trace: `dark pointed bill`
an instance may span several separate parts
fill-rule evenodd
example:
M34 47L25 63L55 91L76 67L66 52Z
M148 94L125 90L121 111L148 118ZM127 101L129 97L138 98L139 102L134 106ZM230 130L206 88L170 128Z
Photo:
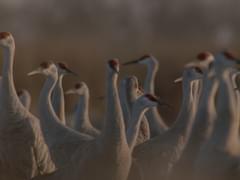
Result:
M135 64L141 61L141 59L136 60L130 61L129 61L122 64L122 65L126 66L124 65L130 65Z
M73 75L78 76L78 74L70 69L65 63L59 62L57 63L60 68L64 70L68 73Z
M169 104L162 100L161 100L155 96L150 94L145 94L145 98L146 97L150 100L155 102L158 103L159 106L165 106L171 109L173 109L173 107Z

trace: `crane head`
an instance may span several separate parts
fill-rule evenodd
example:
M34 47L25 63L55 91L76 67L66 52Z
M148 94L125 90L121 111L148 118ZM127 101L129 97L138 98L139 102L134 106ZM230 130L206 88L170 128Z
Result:
M214 59L214 58L212 54L213 53L211 53L207 51L203 52L202 52L197 55L196 59L199 61L205 61Z
M119 60L115 58L113 59L112 59L108 61L108 65L111 70L116 73L119 73L119 67L120 63L119 65Z
M217 53L215 56L214 66L216 71L220 73L223 72L221 71L227 68L233 68L240 69L240 60L236 58L233 54L228 51L222 51L224 52Z
M183 73L184 75L174 80L174 83L179 83L183 81L184 76L188 78L188 79L195 80L196 80L201 78L203 74L203 70L198 66L194 66L190 67L185 67L184 73Z
M18 90L17 93L18 97L22 96L24 92L23 92L22 88L21 90Z
M57 65L59 74L65 74L63 75L68 74L69 74L73 75L78 76L78 74L74 72L69 68L67 64L62 62L59 62L55 65Z
M10 34L12 33L6 32L0 32L0 46L3 47L9 47L13 45L14 45L14 40L12 35Z
M161 106L165 106L171 108L172 108L169 104L161 100L155 96L151 94L146 94L142 96L150 103L152 103L152 106L157 106L157 105Z
M81 82L77 83L76 83L74 87L75 88L70 89L65 92L65 94L74 94L83 95L85 91L89 89L88 88L86 84L87 83Z
M42 62L38 68L32 71L27 74L28 76L32 76L38 74L48 75L52 75L52 74L56 75L57 71L57 69L56 65L52 62L48 62L44 61L45 62Z

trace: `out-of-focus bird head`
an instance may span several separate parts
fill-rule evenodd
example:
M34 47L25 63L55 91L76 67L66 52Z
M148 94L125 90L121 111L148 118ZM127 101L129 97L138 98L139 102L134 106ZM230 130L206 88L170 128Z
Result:
M165 102L161 100L155 96L151 94L145 94L141 96L137 99L138 103L140 103L142 107L143 106L150 107L154 107L159 105L160 106L165 106L170 107L170 105Z
M191 62L186 64L185 67L189 67L196 66L200 67L203 70L208 70L209 66L214 60L214 55L211 53L207 51L203 52L200 52L199 55L198 53L195 60Z
M52 75L56 75L58 71L57 72L57 68L56 65L52 62L42 62L38 68L28 73L28 76L32 76L38 74L42 74L47 76Z
M87 89L88 91L88 87L87 84L83 82L80 82L75 84L74 88L72 88L66 91L65 94L72 94L83 95L86 91Z
M0 32L0 46L4 48L6 48L10 47L14 45L14 39L12 35L10 34L12 33L6 32Z
M62 62L57 62L59 63L56 63L58 70L60 76L61 74L64 75L68 75L69 74L77 76L77 73L73 72L68 66L67 64Z
M216 61L215 61L214 65L218 68L223 68L221 69L229 68L233 68L240 69L240 60L236 58L233 54L234 53L232 53L228 51L222 51L224 52L217 53L215 56Z
M183 76L174 80L174 83L179 83L183 81L184 79L187 80L192 81L200 79L203 77L203 72L201 68L197 66L194 66L190 67L185 67L183 72Z
M120 67L119 60L115 58L108 61L108 68L109 68L111 72L115 73L119 73Z

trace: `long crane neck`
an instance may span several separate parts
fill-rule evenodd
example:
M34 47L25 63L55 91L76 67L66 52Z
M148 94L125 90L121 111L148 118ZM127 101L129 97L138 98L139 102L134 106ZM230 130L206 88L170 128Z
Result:
M76 130L80 130L86 128L91 128L93 127L90 121L89 114L89 97L90 99L89 89L87 88L82 95L80 95L79 99L75 116L75 126Z
M158 107L152 107L146 113L146 117L148 118L151 134L152 137L160 135L168 129L168 127L163 120L157 108ZM145 93L149 93L155 95L155 79L158 69L158 63L150 63L148 64L147 65L147 75L144 82L144 89Z
M45 136L46 136L46 139L52 137L50 134L54 133L56 129L56 127L59 123L59 120L52 106L51 99L51 94L55 85L57 81L57 75L55 76L49 75L45 81L45 82L40 94L39 103L40 122Z
M58 78L58 80L53 90L52 96L51 100L52 98L52 103L54 111L55 111L58 116L61 123L65 125L66 124L65 113L65 106L64 95L62 83L63 79L63 74L60 74Z
M131 121L127 130L127 140L130 150L132 151L136 144L137 139L139 132L141 121L143 117L145 112L147 111L147 107L141 107L136 101L133 106L132 108Z
M200 96L199 103L191 133L189 141L187 147L187 151L191 151L188 153L195 153L199 150L200 146L203 142L209 138L212 132L216 116L215 103L215 94L217 90L218 84L214 79L215 78L208 78L208 75L206 74L203 79L201 94Z
M156 64L148 64L147 67L147 73L144 83L144 90L147 94L148 93L155 95L155 80L158 69L158 65Z
M128 103L127 94L126 83L122 82L121 82L120 86L119 90L120 89L119 93L121 106L123 113L124 121L126 129L128 126L128 124L130 120L130 111Z
M180 111L177 118L176 123L175 123L170 131L174 131L176 134L181 135L185 138L188 138L193 122L196 111L197 97L195 96L197 96L196 92L199 87L199 83L197 79L196 81L183 81L182 90L183 88L183 97Z
M13 72L13 68L15 49L15 45L13 44L12 46L5 48L3 48L3 64L2 77L2 81L1 98L2 98L0 102L1 103L0 108L1 108L3 112L1 113L9 113L9 111L13 113L10 114L13 114L17 112L25 113L27 111L26 110L21 103L17 95L14 83Z
M234 89L231 78L230 77L230 72L227 68L222 74L220 78L220 84L219 93L217 97L217 119L215 125L214 131L212 137L212 142L217 144L225 149L231 150L239 150L239 121L237 113L236 114L237 108L236 95L234 91Z
M28 110L30 109L31 103L31 97L28 95L23 95L19 98L23 106Z
M125 127L123 119L122 110L120 104L119 95L117 87L117 80L118 76L117 74L112 72L108 72L107 77L107 85L106 98L107 96L106 105L107 105L106 110L106 118L104 126L104 130L103 137L104 141L108 144L115 145L127 144L125 132Z

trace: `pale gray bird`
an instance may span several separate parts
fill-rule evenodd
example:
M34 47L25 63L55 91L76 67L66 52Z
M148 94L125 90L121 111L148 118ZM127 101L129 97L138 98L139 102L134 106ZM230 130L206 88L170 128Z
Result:
M57 68L55 64L50 62L42 62L40 67L33 71L27 74L30 76L34 75L39 74L45 75L47 77L44 84L39 97L39 107L38 105L41 126L42 128L43 134L48 145L52 156L55 163L58 168L66 165L71 159L71 158L78 149L79 148L84 148L92 139L90 136L77 132L61 123L53 108L51 100L51 95L54 88L58 80L58 72Z
M128 176L131 164L131 152L128 146L125 132L125 128L118 93L117 83L119 70L119 62L117 59L113 59L107 62L107 75L106 106L106 119L104 123L104 127L102 131L101 135L96 138L84 149L79 148L75 155L69 163L63 168L58 170L54 173L44 176L34 178L34 180L78 180L84 178L90 180L126 180Z
M128 62L123 64L124 65L138 64L142 64L147 66L147 74L144 83L144 92L147 93L155 95L155 80L159 65L159 63L156 58L150 55L146 55L140 58L140 59ZM159 112L158 111L157 107L153 107L148 110L148 112L146 112L146 116L149 122L151 133L151 137L153 137L159 135L168 130L168 127L163 120Z
M128 131L128 129L130 124L132 125L132 123L133 105L138 98L143 94L142 92L140 93L138 81L136 77L134 76L129 76L131 77L127 77L121 81L120 86L120 97L121 105L123 112L125 123ZM145 116L144 114L142 117L142 120L138 123L140 123L140 128L139 133L137 137L137 142L135 145L141 144L142 143L150 139L150 131L148 121Z
M209 118L214 118L215 122L213 127L212 132L209 137L202 146L196 160L195 165L195 172L193 177L197 180L204 179L208 180L212 179L231 180L239 179L240 175L240 154L239 131L239 98L239 92L235 90L232 78L234 72L237 72L237 68L239 68L240 61L234 58L229 53L225 52L224 53L220 53L215 56L214 69L216 74L216 78L219 82L219 86L218 93L216 93L216 99L214 103L215 116Z
M1 93L0 108L0 167L1 171L0 175L0 179L7 180L24 180L29 179L37 175L49 173L55 170L55 166L51 159L48 148L44 140L38 119L29 112L21 103L17 95L14 83L13 73L13 69L15 49L15 44L13 36L7 32L0 32L0 46L3 51L2 85Z
M89 115L89 102L90 94L89 89L86 83L82 82L78 83L76 83L74 88L70 89L65 92L65 94L75 94L79 96L79 100L77 104L76 109L74 113L73 122L73 128L79 132L87 134L93 137L96 137L100 135L100 131L92 125Z
M144 143L137 146L134 151L133 156L138 164L139 170L143 175L143 180L152 179L150 180L164 179L166 178L173 165L179 158L182 152L189 135L189 134L195 114L196 105L198 100L198 96L197 92L198 86L196 83L201 75L194 67L190 67L185 69L183 75L183 85L182 83L183 91L183 96L181 109L179 113L176 121L172 127L166 132L161 135L155 137Z

